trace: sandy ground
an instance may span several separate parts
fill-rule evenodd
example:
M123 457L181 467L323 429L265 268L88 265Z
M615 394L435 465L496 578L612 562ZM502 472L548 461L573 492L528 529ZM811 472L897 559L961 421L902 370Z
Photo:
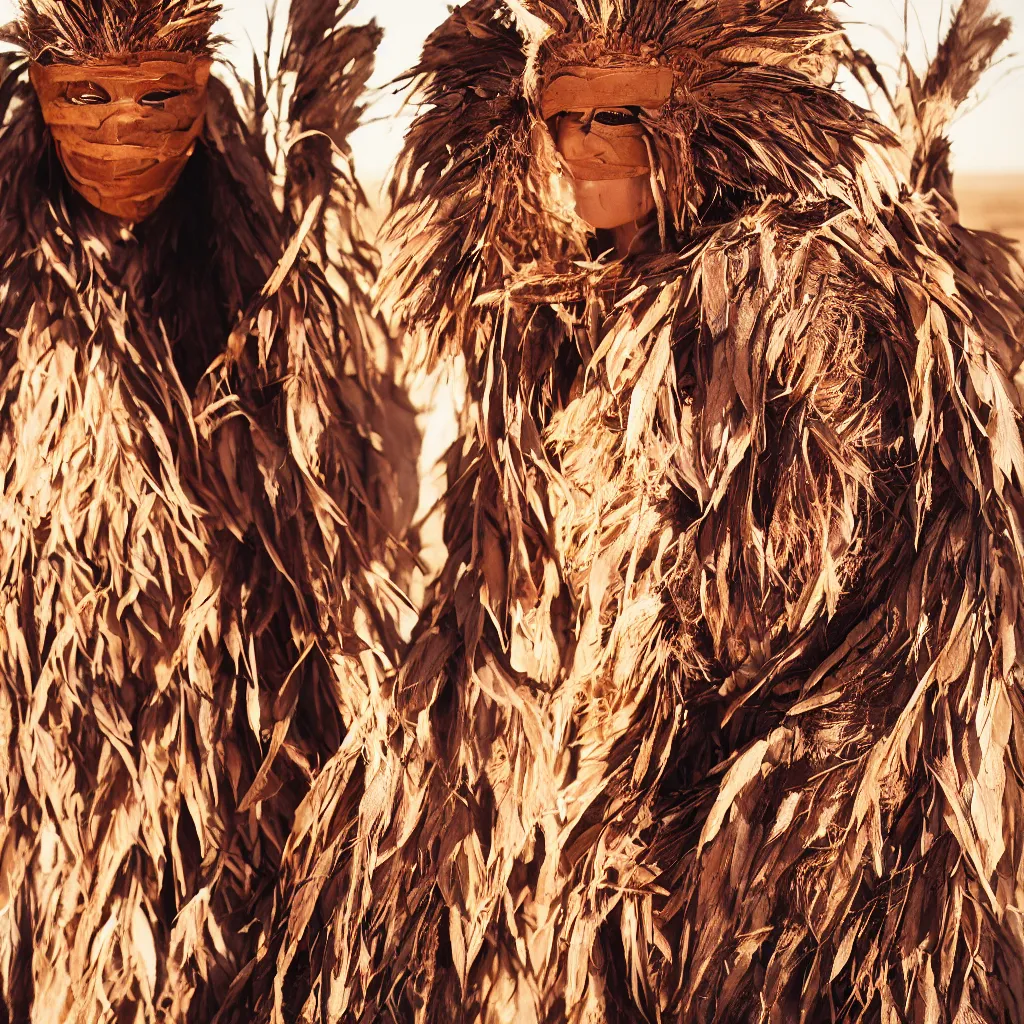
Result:
M1001 232L1024 244L1024 173L997 175L960 175L954 183L963 221L967 225L974 228Z

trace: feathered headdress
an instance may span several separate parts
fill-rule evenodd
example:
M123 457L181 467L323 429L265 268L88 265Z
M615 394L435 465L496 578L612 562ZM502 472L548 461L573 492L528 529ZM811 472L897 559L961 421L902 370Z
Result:
M211 36L222 9L219 0L21 0L20 16L11 39L24 48L32 58L76 62L91 58L117 56L146 51L172 51L208 56L219 42Z
M484 293L502 283L504 266L557 263L586 254L586 236L561 179L554 142L544 122L545 86L568 68L659 68L672 72L671 97L657 109L645 109L641 117L652 147L652 178L663 233L686 237L694 228L728 221L738 210L771 195L834 197L870 209L895 183L879 152L897 141L889 129L833 88L843 44L840 26L826 5L812 0L544 0L471 0L452 15L427 42L421 62L409 75L419 83L422 111L413 128L395 179L395 236L430 238L435 248L426 262L422 247L406 248L391 271L412 322L435 323L464 284ZM490 251L496 274L481 278L478 269L480 251Z
M675 184L679 187L712 172L719 181L741 187L818 183L822 167L835 167L848 134L850 109L831 89L836 77L841 29L826 5L810 0L743 3L727 0L693 2L641 0L556 0L525 6L515 0L509 5L521 30L529 33L524 81L527 99L536 108L541 90L568 67L623 68L657 65L673 72L674 86L669 102L650 121L667 169L675 167L684 180Z

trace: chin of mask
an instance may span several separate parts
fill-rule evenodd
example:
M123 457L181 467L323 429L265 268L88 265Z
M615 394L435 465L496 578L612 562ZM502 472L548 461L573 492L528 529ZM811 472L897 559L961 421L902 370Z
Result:
M192 153L204 124L211 59L156 51L120 59L96 60L81 64L32 65L30 74L65 173L75 190L98 209L132 223L147 218L173 188Z
M649 178L632 178L603 181L578 180L574 181L576 210L579 217L594 229L614 229L643 221L654 211L655 203Z

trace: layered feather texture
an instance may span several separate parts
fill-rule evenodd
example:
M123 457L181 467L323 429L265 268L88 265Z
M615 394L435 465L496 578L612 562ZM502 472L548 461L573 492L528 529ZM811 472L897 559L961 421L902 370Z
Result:
M220 0L20 0L20 17L13 31L14 39L35 59L78 62L90 58L117 56L144 51L175 51L205 55L210 53L215 43L211 32L221 13Z
M552 1024L556 1022L1024 1022L1022 899L1020 627L1024 458L1014 377L1024 336L1023 271L1009 242L964 230L923 167L942 128L902 126L915 143L904 166L896 134L833 90L832 69L845 50L835 20L815 3L664 0L471 0L434 32L414 73L423 103L396 177L394 233L400 243L389 292L428 353L463 356L471 391L445 497L449 557L390 696L393 734L354 821L334 806L303 834L306 874L295 879L291 942L322 951L299 1020ZM659 212L648 251L614 260L577 219L536 101L546 77L565 64L666 63L676 71L673 103L642 118L652 141ZM917 99L960 96L1005 30L970 0Z
M379 36L374 27L341 29L353 58L343 79L304 35L315 5L293 5L292 100L259 117L253 95L239 108L227 86L215 81L205 135L176 189L148 222L126 229L85 205L64 180L19 56L5 56L0 93L0 384L0 902L0 1021L50 1022L245 1020L245 1007L235 1002L275 916L275 882L289 832L315 772L360 724L370 695L400 647L386 567L400 572L404 482L386 452L415 449L411 411L380 377L391 343L366 298L377 264L356 223L359 192L342 148ZM166 30L211 5L162 4L152 31ZM302 136L334 126L333 147L302 146ZM275 179L271 138L286 144L283 176ZM326 247L322 223L330 217L333 241ZM95 9L116 20L120 5Z

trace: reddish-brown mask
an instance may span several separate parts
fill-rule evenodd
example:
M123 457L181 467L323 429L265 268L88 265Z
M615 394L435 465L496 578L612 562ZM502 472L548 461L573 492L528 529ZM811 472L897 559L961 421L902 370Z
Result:
M542 96L542 117L552 125L556 146L564 168L573 179L577 214L593 229L612 229L644 220L654 209L655 201L650 182L651 164L647 135L636 111L643 109L660 109L672 98L673 70L655 65L623 68L568 67L562 70L546 87Z
M129 222L138 222L151 215L175 185L193 151L204 125L212 59L162 51L76 64L31 65L31 77L63 167L73 187L94 207Z

